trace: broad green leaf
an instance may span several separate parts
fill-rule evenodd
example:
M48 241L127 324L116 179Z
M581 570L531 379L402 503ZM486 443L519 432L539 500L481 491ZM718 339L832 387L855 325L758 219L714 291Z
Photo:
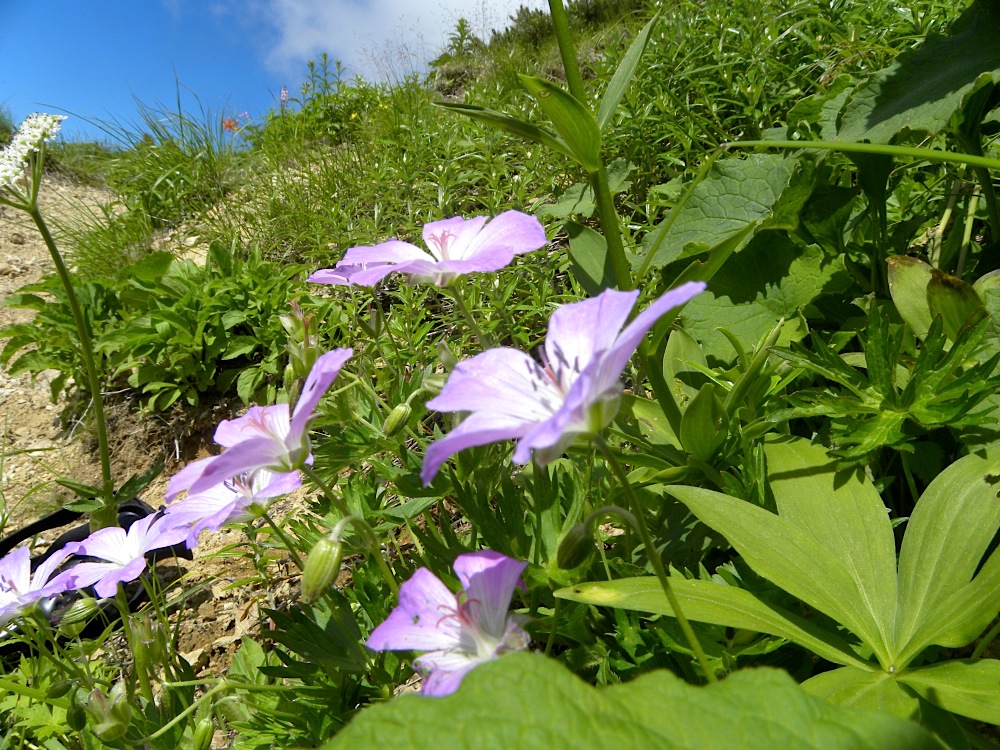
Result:
M887 715L836 707L806 694L784 673L767 669L737 672L718 684L707 687L690 686L667 671L655 671L630 682L599 689L587 685L556 662L534 654L511 654L476 668L464 680L456 694L436 699L409 694L364 710L324 748L328 750L390 747L394 749L479 750L486 748L516 748L520 750L551 750L558 747L586 746L590 750L621 750L627 748L722 750L768 750L785 747L800 750L929 750L936 747L934 739L917 725Z
M632 80L647 45L652 29L659 19L659 14L655 14L635 38L619 64L602 98L597 118L598 127L603 131L613 115Z
M820 543L809 533L767 510L730 496L695 487L670 486L668 492L682 502L703 522L723 535L743 557L753 570L776 585L831 617L846 627L873 649L881 663L887 663L888 654L880 647L879 625L868 609L866 599L852 573L836 551Z
M944 601L969 583L1000 526L1000 444L994 443L958 460L938 475L924 491L909 520L899 556L899 578L896 640L904 664L918 654L927 643L923 630L939 632L941 624L933 615Z
M812 536L818 544L835 553L857 583L866 608L878 630L883 653L893 653L892 638L896 607L896 563L894 535L887 510L874 486L862 475L836 470L835 464L822 446L811 444L805 439L793 437L765 444L769 482L780 517Z
M576 159L588 172L593 173L600 169L601 132L595 119L585 105L551 81L524 75L519 75L522 85L535 97L542 109L552 122L556 131L570 149Z
M614 273L607 252L607 245L604 237L595 230L573 221L567 221L563 226L569 238L569 254L573 275L589 295L596 296L603 290L614 286Z
M638 397L632 394L626 394L622 399L622 413L635 419L644 438L653 444L664 444L680 449L680 443L660 405L654 401Z
M974 660L950 660L903 672L898 676L898 680L904 683L932 703L950 712L1000 726L1000 661L992 659Z
M881 711L897 716L907 718L914 716L919 709L919 698L915 694L899 685L892 675L880 670L876 672L859 670L853 667L844 667L830 671L821 673L800 684L804 690L831 703Z
M834 663L869 671L877 666L861 660L840 636L777 606L764 602L747 590L710 581L671 578L671 586L686 616L691 620L779 636L797 644ZM555 591L555 597L597 606L604 606L670 616L674 614L656 577L637 577L607 581L583 583Z
M973 581L944 598L929 614L920 628L917 639L910 642L907 651L915 655L931 644L954 648L965 646L977 638L994 620L1000 608L1000 549L996 549Z
M726 362L733 361L734 352L727 338L716 329L725 328L746 346L757 342L772 330L777 320L786 319L776 344L783 347L806 336L806 329L799 317L800 310L824 294L839 293L848 286L848 278L841 259L830 258L821 248L813 245L803 246L783 233L761 232L744 248L730 257L714 276L708 290L686 304L681 314L687 331L703 344L707 356Z
M550 132L531 124L490 109L473 105L450 103L436 103L440 107L457 112L471 118L499 128L511 134L539 144L573 159L577 159L575 155L563 140Z
M931 316L941 315L944 326L944 330L949 339L953 341L957 338L959 331L965 326L972 326L984 319L987 315L986 310L973 287L958 278L942 272L937 269L932 269L926 291L927 301Z
M708 380L701 370L708 369L708 362L698 342L683 328L675 328L670 331L663 359L663 376L682 409L699 391L702 385Z
M935 133L947 127L952 116L976 89L1000 80L1000 48L994 43L1000 32L1000 12L993 0L978 0L956 22L948 36L928 38L917 48L900 54L890 66L874 75L871 80L856 89L841 113L839 139L853 141L865 139L878 143L888 143L895 134L905 129L921 133Z
M641 268L658 268L677 260L702 254L750 225L763 223L772 216L772 210L791 179L797 161L777 154L753 154L746 158L730 158L716 162L703 181L695 187L686 201L674 206L664 221L643 241Z
M888 277L890 293L899 315L917 337L923 339L926 335L933 317L928 302L927 288L932 276L930 266L921 260L907 256L893 256L888 259Z

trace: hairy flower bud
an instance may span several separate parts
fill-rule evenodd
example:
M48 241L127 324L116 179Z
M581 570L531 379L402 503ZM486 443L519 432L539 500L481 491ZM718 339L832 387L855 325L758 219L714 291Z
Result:
M109 697L104 695L100 688L94 688L88 695L84 703L84 710L89 718L93 733L103 742L111 742L123 736L128 730L131 719L131 709L126 696L124 682L118 682L112 689Z
M401 403L394 407L389 414L386 419L383 426L383 430L385 437L392 437L404 429L412 413L412 409L408 403Z
M98 602L94 597L83 596L72 604L59 621L58 628L59 632L73 638L80 633L86 625L100 610Z
M334 581L339 571L343 553L341 542L332 540L328 537L322 537L309 553L301 579L301 589L302 597L308 604L316 601Z
M210 750L215 731L215 726L210 717L204 717L196 721L192 736L192 741L191 746L192 750Z
M560 569L572 569L586 562L594 550L594 540L593 535L588 524L579 523L570 528L560 544L557 553L557 564Z

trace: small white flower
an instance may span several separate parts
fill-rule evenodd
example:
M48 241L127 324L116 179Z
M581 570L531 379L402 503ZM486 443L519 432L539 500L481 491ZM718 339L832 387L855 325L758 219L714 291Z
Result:
M39 151L45 142L53 140L58 133L65 116L34 113L24 120L8 146L0 154L0 188L11 186L24 177L24 165L32 153Z

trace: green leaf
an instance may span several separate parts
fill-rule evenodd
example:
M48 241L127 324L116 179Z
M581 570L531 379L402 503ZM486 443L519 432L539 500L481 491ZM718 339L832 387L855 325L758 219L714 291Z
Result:
M600 130L604 130L618 106L633 78L648 43L651 31L660 18L657 12L637 35L621 60L602 98L597 118L597 123Z
M944 326L944 330L949 339L954 341L963 327L972 326L987 317L987 312L973 287L960 279L935 269L931 269L931 277L926 289L927 301L931 316L941 315Z
M542 109L552 122L556 131L569 148L576 160L590 173L597 172L601 166L600 152L601 144L601 132L595 119L585 105L551 81L526 75L519 75L522 84L536 99Z
M656 671L625 684L596 689L582 682L556 662L534 654L511 654L476 668L464 680L456 694L436 699L409 694L363 711L324 748L328 750L389 747L399 750L433 747L437 750L481 750L485 748L512 748L538 750L585 745L590 750L619 750L626 748L725 750L772 750L776 747L823 750L923 750L937 747L932 737L914 724L885 715L844 709L808 696L783 672L765 669L735 673L719 684L706 687L689 686L667 671Z
M950 712L1000 726L1000 661L992 659L976 660L950 660L911 670L906 670L898 676L899 681L905 683L930 702Z
M909 519L899 558L899 598L895 638L900 650L901 667L929 645L960 646L967 642L969 621L957 621L958 629L953 631L950 622L958 616L983 612L982 605L968 613L945 609L943 605L956 603L956 599L964 599L967 605L986 595L985 611L997 600L996 590L968 589L981 560L1000 527L1000 503L998 497L1000 478L1000 444L994 443L956 461L937 476L925 490ZM991 559L979 574L987 576L983 581L995 581L1000 575L1000 560Z
M537 143L572 159L576 159L575 154L563 140L550 132L531 124L506 115L497 111L473 105L449 103L436 103L437 106L457 112L471 118L499 128L511 134Z
M851 665L861 670L871 670L875 666L862 661L840 636L777 606L763 601L749 591L711 581L671 578L671 586L686 616L691 620L778 636L798 644L820 656L841 665ZM555 597L596 606L604 606L670 616L675 615L656 577L637 577L606 581L582 583L555 591Z
M918 338L923 339L926 335L933 317L928 302L928 293L927 289L932 277L932 270L929 265L918 259L907 256L893 256L887 259L889 288L893 301L900 316Z
M919 710L919 701L918 697L900 686L893 676L883 671L865 671L852 667L844 667L839 669L821 673L803 682L801 686L806 691L831 703L875 710L906 718L912 717Z
M682 446L687 452L704 462L709 462L728 435L728 419L722 401L715 393L716 383L705 383L683 412L680 428L680 438Z
M838 139L852 141L865 139L877 143L887 143L901 130L933 134L947 127L954 113L960 109L974 91L1000 79L1000 48L994 43L1000 32L1000 12L993 0L978 0L955 23L949 35L942 37L931 36L915 49L901 53L890 66L874 75L870 81L857 88L842 112Z
M589 295L596 296L603 290L614 286L614 272L607 251L607 245L604 237L593 229L573 221L567 221L563 226L569 237L569 254L573 275Z
M840 471L822 446L812 444L801 438L790 438L765 444L769 482L780 517L812 536L818 544L834 552L856 581L866 609L878 631L881 653L891 654L894 650L892 640L897 598L895 540L887 509L874 485L862 474Z
M757 506L730 496L699 488L674 485L668 488L668 492L686 505L702 522L723 535L742 556L753 570L779 587L826 614L849 629L872 649L883 663L887 663L887 655L881 647L880 625L868 609L866 597L837 550L820 543L812 535L790 522Z
M746 158L733 158L717 161L702 182L696 185L685 201L674 206L666 218L643 242L642 268L661 267L676 260L702 254L752 224L762 223L772 216L772 210L794 174L796 161L777 154L753 154Z
M762 231L746 247L729 258L714 276L708 290L686 304L681 314L687 331L703 344L706 355L729 363L735 356L728 339L716 329L724 328L745 344L758 341L772 330L777 319L787 319L775 344L785 346L804 337L806 331L799 315L799 311L822 295L837 293L846 288L849 281L841 260L831 258L820 248L813 245L803 246L783 233Z

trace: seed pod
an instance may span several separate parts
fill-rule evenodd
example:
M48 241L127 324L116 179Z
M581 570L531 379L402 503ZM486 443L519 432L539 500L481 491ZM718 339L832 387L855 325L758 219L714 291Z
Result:
M210 750L215 730L214 722L207 716L197 720L192 735L192 741L191 746L192 750Z
M309 603L316 601L334 581L339 571L343 553L341 542L322 537L309 553L301 579L301 591L303 600Z

